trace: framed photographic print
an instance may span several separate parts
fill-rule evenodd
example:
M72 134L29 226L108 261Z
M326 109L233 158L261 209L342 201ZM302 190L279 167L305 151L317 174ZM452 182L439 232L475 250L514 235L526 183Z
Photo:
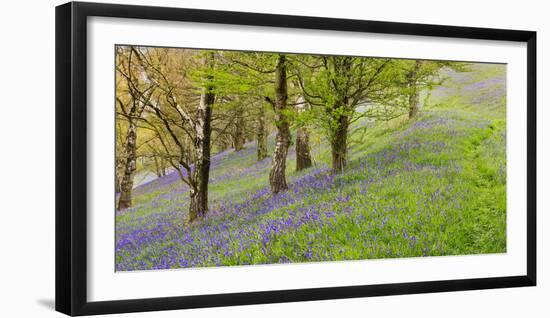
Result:
M536 32L525 31L170 8L72 2L56 7L56 310L71 315L83 315L452 291L536 285L536 200L535 196Z

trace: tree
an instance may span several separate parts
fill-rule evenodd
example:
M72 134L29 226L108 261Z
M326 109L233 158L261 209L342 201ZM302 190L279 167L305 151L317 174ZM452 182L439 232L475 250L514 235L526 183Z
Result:
M419 99L420 91L418 82L421 76L420 73L422 66L423 62L420 60L415 60L413 65L407 74L407 85L409 92L409 110L408 114L410 119L417 116L419 108Z
M238 96L236 98L236 107L234 107L234 113L232 117L233 121L233 128L231 132L232 140L233 147L235 151L240 151L244 149L244 145L246 142L246 123L245 116L246 118L245 106L242 102Z
M390 59L342 56L304 56L296 59L299 65L296 69L304 96L308 102L316 110L316 121L321 128L325 129L331 147L332 163L332 170L336 173L341 172L347 164L347 156L348 138L350 126L353 122L363 117L380 118L388 115L388 111L376 106L390 99L391 91L388 87L390 80L394 75ZM363 111L357 112L359 106L363 106Z
M215 128L215 135L223 149L229 143L237 152L244 148L245 141L257 140L257 158L259 162L268 156L267 143L270 115L269 109L265 107L265 99L273 94L273 76L274 72L273 63L275 55L268 53L246 52L224 52L223 56L220 56L216 70L216 85L218 93L226 102L222 104L224 109L219 112L219 127Z
M288 101L289 95L287 73L287 58L285 54L262 53L232 53L225 56L227 63L225 63L230 69L224 78L224 87L229 88L234 92L251 96L260 96L271 105L275 116L274 123L276 130L276 143L272 159L272 167L269 176L271 192L276 194L287 189L286 174L286 160L290 143L290 119L288 115ZM262 147L266 138L260 133ZM258 158L262 157L259 153Z
M195 147L197 154L195 162L194 173L191 184L190 221L195 220L198 216L202 216L206 214L208 210L208 189L210 165L210 141L212 132L211 127L212 109L215 99L214 87L212 85L212 74L207 74L204 80L197 115L197 119L195 123ZM214 52L207 52L204 58L204 64L207 69L212 69L214 65Z
M266 112L263 103L259 102L257 107L258 113L256 117L257 119L256 133L257 147L257 161L261 161L268 157L268 148L267 141L268 135L266 119Z
M310 151L309 138L309 134L308 129L306 124L300 121L297 126L296 135L296 171L300 171L308 168L312 166L312 161ZM299 116L307 110L308 106L304 98L301 94L296 104L297 116Z
M126 139L125 134L121 131L127 131L122 124L125 120L118 114L119 110L117 105L117 111L116 140L116 144L115 167L115 193L119 194L121 191L121 186L122 178L124 174L125 170L126 159L125 157L126 153L125 149L126 143ZM117 95L120 89L117 84ZM118 202L117 204L117 210L118 208Z
M119 198L117 205L118 210L126 209L132 206L132 195L134 174L136 170L137 128L137 122L142 115L146 104L150 99L154 91L154 85L149 85L140 81L139 77L135 75L136 70L132 60L135 56L136 51L131 47L119 47L117 50L117 63L116 67L117 85L117 94L116 99L118 108L117 117L122 117L127 123L126 131L124 140L116 140L121 143L121 150L122 156L117 157L117 172L120 171L117 175L115 188L120 191Z
M420 94L422 90L428 89L432 89L434 86L441 85L443 81L441 70L445 68L460 72L467 70L467 64L460 62L439 61L425 60L398 60L393 63L402 70L402 79L393 84L403 88L407 97L408 104L407 106L409 119L415 118L418 114L420 110Z
M273 157L272 167L269 176L270 185L272 193L276 194L289 188L286 181L286 159L290 142L290 125L286 114L288 97L286 56L283 54L278 54L275 70L275 99L272 103L276 115L275 124L277 128L275 149Z
M163 158L158 156L153 156L154 166L155 164L155 171L158 178L162 177L166 175L166 169L164 165Z
M178 172L181 180L189 186L190 203L189 208L189 222L205 215L208 211L208 185L210 165L213 105L216 99L215 88L213 84L215 61L215 53L211 51L206 51L200 54L185 50L179 50L159 48L139 50L140 56L139 60L147 81L153 83L159 88L160 92L156 97L156 101L146 103L152 118L143 119L147 124L149 128L155 131L162 148L165 157L173 168ZM191 69L199 70L194 74L187 70Z

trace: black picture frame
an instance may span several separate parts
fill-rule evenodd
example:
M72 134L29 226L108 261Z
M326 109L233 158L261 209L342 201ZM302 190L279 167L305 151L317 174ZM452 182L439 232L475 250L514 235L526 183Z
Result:
M56 227L56 289L55 304L56 310L69 315L86 315L254 304L392 295L426 293L527 286L536 286L536 32L510 30L357 20L219 11L160 7L71 2L56 7ZM203 295L91 302L87 301L87 124L87 55L87 18L92 16L156 20L197 22L254 26L331 30L388 34L523 42L527 44L527 168L527 275L521 276L449 280L371 285Z

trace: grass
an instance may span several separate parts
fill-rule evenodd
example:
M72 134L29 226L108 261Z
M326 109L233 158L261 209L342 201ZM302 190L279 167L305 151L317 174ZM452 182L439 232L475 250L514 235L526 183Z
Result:
M256 162L256 148L252 142L241 152L228 151L213 156L210 185L210 212L203 221L186 226L188 199L187 189L174 173L134 189L134 207L116 214L116 269L122 271L127 270L341 260L495 253L506 253L506 231L505 70L503 66L477 65L468 73L449 73L449 78L440 89L427 96L426 106L418 118L410 121L402 117L386 123L369 124L364 133L354 133L349 151L350 161L345 173L332 175L328 168L330 152L325 142L313 143L316 166L299 173L294 171L295 154L293 149L289 152L287 174L290 188L287 192L274 196L270 195L267 183L271 159Z

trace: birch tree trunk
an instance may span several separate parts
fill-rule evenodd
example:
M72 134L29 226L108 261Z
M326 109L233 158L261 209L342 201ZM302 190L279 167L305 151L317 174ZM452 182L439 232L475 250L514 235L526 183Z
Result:
M196 156L192 179L190 195L189 220L191 222L200 217L204 216L208 211L208 189L211 149L210 144L212 131L211 127L212 109L215 99L215 95L211 84L212 78L210 75L206 80L200 100L195 128L196 134L195 140ZM205 64L211 67L214 59L213 53L209 53L205 59Z
M280 54L277 61L275 75L275 96L274 107L276 118L276 125L277 129L276 138L276 144L269 179L271 190L274 195L289 188L286 181L286 159L290 142L290 134L289 123L286 114L288 94L287 86L286 63L286 59L284 54Z
M122 177L124 173L125 164L126 162L125 158L119 157L117 156L116 160L115 175L115 193L120 193L121 191L121 187Z
M311 167L312 163L310 151L309 140L309 133L307 127L304 125L302 125L297 128L296 137L296 170L299 171ZM301 113L305 111L307 107L305 100L301 95L297 102L296 108L298 113Z
M132 197L133 181L134 173L136 169L136 140L137 138L136 133L137 127L135 121L130 117L128 125L127 136L126 140L125 149L126 155L125 156L126 160L124 170L120 184L120 194L117 208L120 210L126 209L132 206Z

